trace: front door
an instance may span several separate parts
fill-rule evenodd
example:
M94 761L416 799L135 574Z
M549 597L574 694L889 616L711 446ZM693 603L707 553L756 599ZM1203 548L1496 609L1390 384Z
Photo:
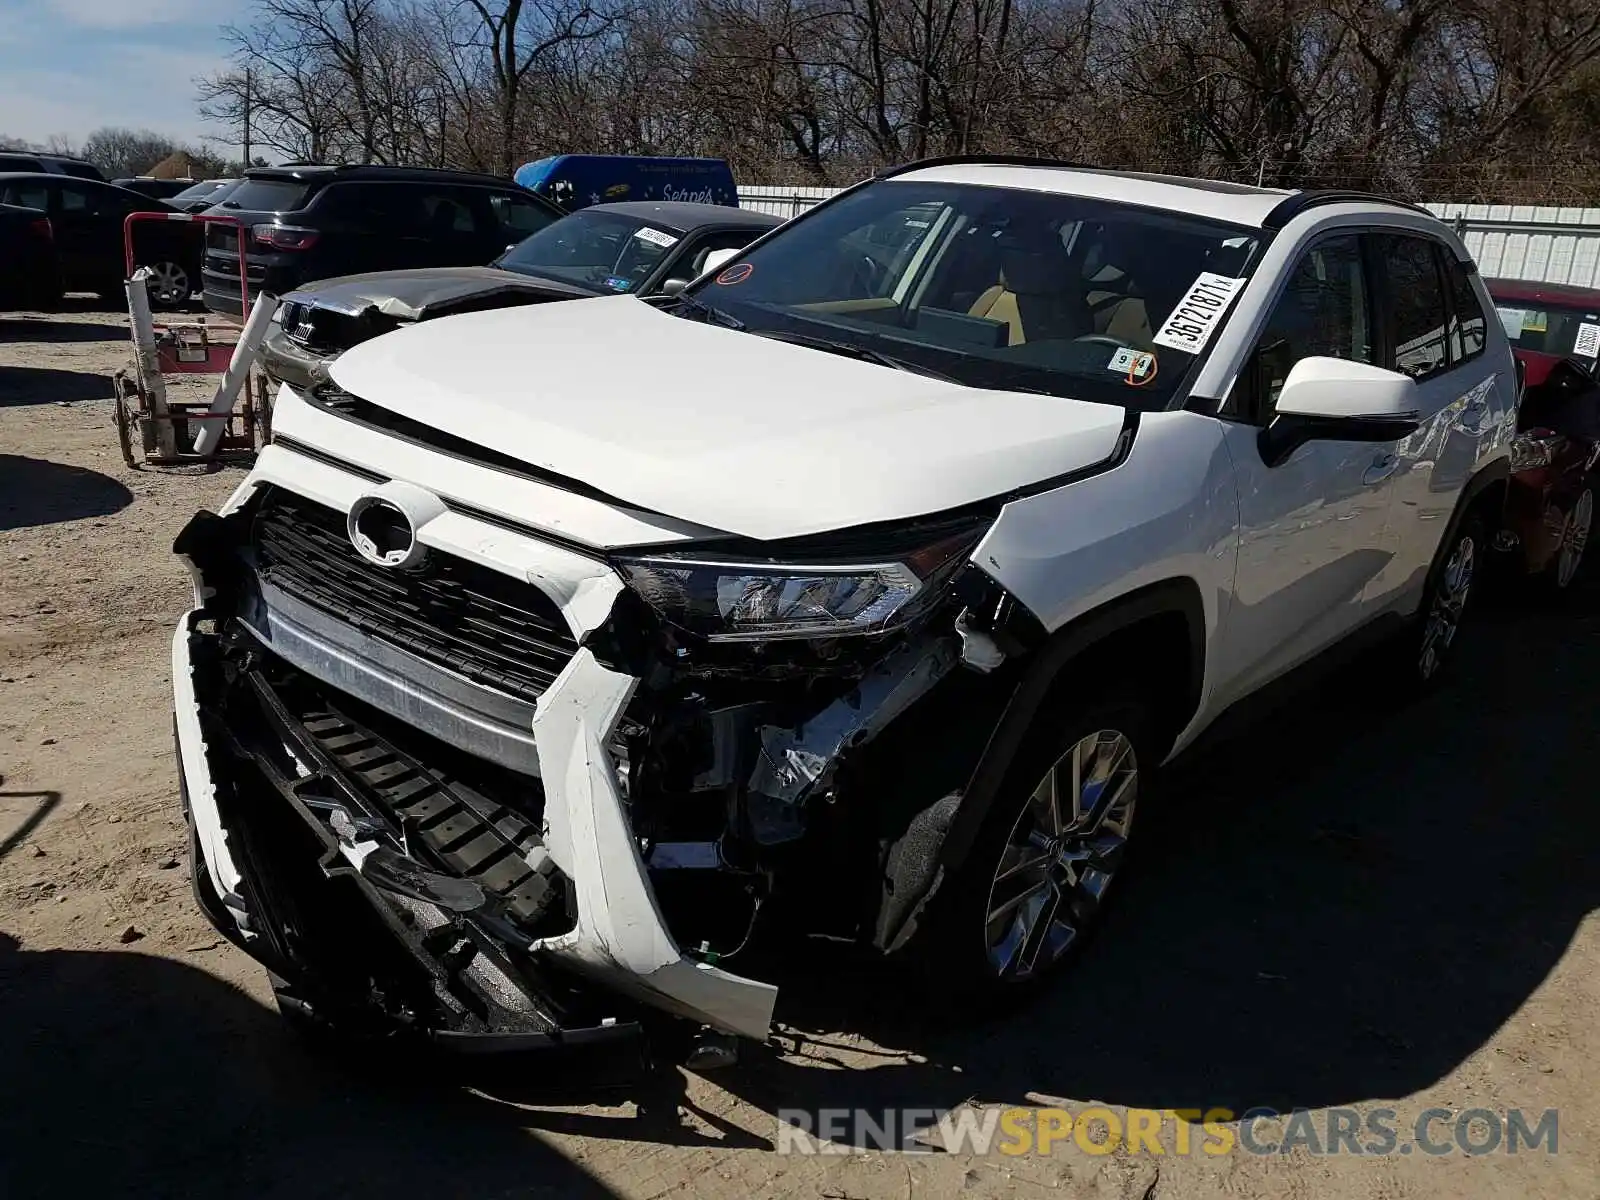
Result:
M1319 440L1304 444L1278 465L1268 465L1259 449L1259 434L1273 418L1277 396L1293 365L1303 358L1322 355L1372 364L1376 352L1372 297L1358 234L1328 235L1305 249L1279 295L1236 386L1226 438L1237 480L1240 526L1234 600L1226 619L1220 684L1229 702L1286 672L1348 634L1368 615L1365 599L1369 585L1389 563L1384 543L1394 445Z

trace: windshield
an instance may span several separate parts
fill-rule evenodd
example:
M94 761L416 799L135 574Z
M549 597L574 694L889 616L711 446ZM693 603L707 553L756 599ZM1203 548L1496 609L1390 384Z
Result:
M528 237L509 250L495 265L508 270L591 286L597 291L632 292L645 282L683 235L678 231L632 217L587 208L556 221Z
M175 194L171 198L174 202L187 203L209 199L214 203L224 198L224 191L236 187L239 181L233 180L212 180L195 184Z
M1559 306L1541 303L1529 306L1503 301L1496 304L1497 311L1513 348L1536 352L1584 359L1594 362L1600 355L1600 307Z
M873 351L970 386L1039 392L1148 409L1165 407L1242 287L1260 239L1257 232L1165 211L1065 195L986 186L890 180L868 186L818 211L721 270L696 290L696 298L745 323L749 331L819 338Z

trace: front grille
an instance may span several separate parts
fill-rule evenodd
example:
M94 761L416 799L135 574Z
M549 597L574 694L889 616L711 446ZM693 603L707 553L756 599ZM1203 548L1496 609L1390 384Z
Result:
M360 556L348 540L344 513L273 487L264 496L253 522L251 548L259 578L364 632L483 685L524 700L537 700L578 649L555 603L536 587L447 554L433 550L415 571L377 567Z
M308 349L342 351L396 327L399 322L368 309L358 316L322 307L310 301L284 301L280 306L279 322L287 337L292 341Z

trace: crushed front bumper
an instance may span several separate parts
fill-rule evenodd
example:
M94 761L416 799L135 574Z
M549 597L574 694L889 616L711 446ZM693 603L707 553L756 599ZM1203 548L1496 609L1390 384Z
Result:
M176 730L183 805L194 857L193 888L199 906L217 930L269 969L283 1007L316 1016L345 1033L377 1035L413 1033L447 1049L473 1053L511 1052L616 1040L636 1036L640 1029L613 997L597 996L521 954L529 944L482 891L381 847L383 816L298 727L286 704L260 669L223 682L211 635L190 615L175 640ZM337 810L371 841L344 840L327 818ZM226 704L202 707L193 698L227 688Z
M306 745L284 760L260 746L260 726L286 725L264 678L223 680L218 619L199 607L184 616L173 641L173 674L178 758L196 857L197 896L212 922L281 980L292 998L346 1019L415 1026L439 1040L484 1039L510 1048L614 1036L631 1028L610 1012L625 997L731 1034L766 1039L777 989L717 969L682 955L664 923L625 813L609 743L638 680L603 666L586 648L575 655L538 702L531 727L544 791L543 847L568 886L571 927L532 938L490 906L476 909L426 864L401 863L400 874L422 876L421 884L396 891L394 857L406 845L381 812L364 808L359 790ZM601 620L593 562L549 545L537 573L581 637ZM336 835L327 820L331 807L344 808L350 836ZM292 744L296 731L285 726L272 736Z

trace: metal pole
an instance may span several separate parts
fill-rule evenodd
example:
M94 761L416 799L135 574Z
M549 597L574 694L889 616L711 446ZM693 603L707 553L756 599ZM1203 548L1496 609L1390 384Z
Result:
M272 317L278 306L277 298L268 293L259 293L250 311L227 369L212 400L208 416L202 419L193 447L197 454L208 456L214 453L223 436L238 393L256 359L259 348L269 329Z
M128 319L133 328L133 345L136 362L139 368L139 387L150 406L150 415L155 424L156 453L166 459L176 458L178 454L178 438L172 427L172 412L167 407L167 382L161 373L161 361L156 352L156 333L155 320L150 314L150 295L144 283L151 275L149 267L140 267L128 281Z
M243 120L243 144L242 148L243 166L247 170L251 165L252 74L250 68L246 67L244 73Z

